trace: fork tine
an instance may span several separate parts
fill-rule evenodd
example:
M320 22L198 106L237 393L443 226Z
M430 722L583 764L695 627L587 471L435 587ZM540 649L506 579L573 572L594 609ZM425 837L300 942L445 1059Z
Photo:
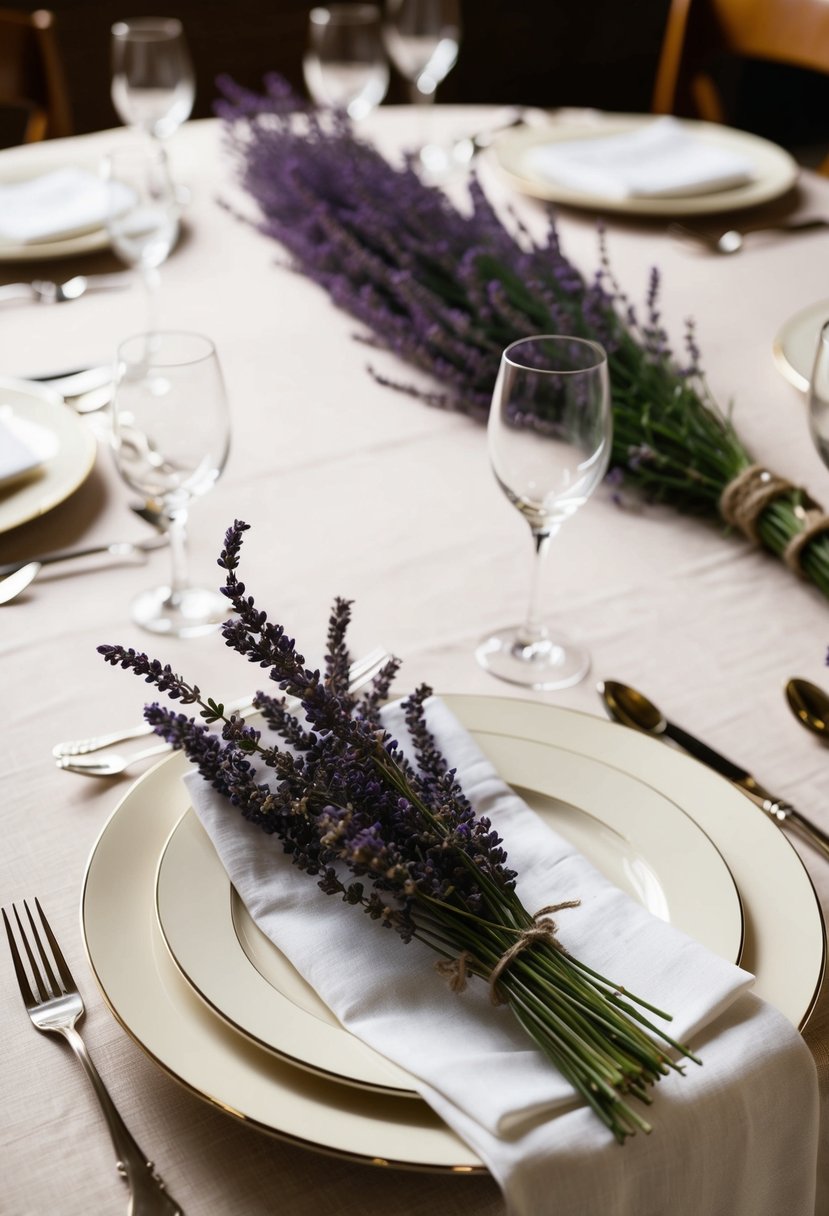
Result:
M52 993L48 992L45 987L42 974L39 968L28 939L16 905L11 905L17 923L18 931L29 961L33 977L42 1001L49 1001L52 997ZM24 907L28 913L28 908L24 900Z
M63 982L64 991L69 992L77 989L71 972L37 897L35 897L35 904L39 913L45 935L50 945L57 968Z
M40 935L27 902L24 899L24 905L37 947L53 996L58 996L64 991L62 985L58 982L52 969L51 961L42 943ZM45 918L39 904L37 906L45 929L46 927ZM47 936L51 936L50 932Z
M34 1005L36 1002L30 986L6 911L2 908L2 914L8 938L10 950L17 979L24 1002L28 1006ZM12 904L13 910L16 916L16 910Z

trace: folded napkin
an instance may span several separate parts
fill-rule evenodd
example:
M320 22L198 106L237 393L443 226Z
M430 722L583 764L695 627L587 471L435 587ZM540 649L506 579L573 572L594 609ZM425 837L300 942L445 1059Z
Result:
M6 421L0 412L0 488L5 488L36 470L43 462L43 457L28 444L15 426L13 414Z
M110 214L119 214L129 206L133 196L128 187L118 182L106 182L89 171L74 167L65 167L28 180L0 186L0 240L16 243L26 243L59 238L103 226Z
M499 778L465 730L439 700L428 705L429 725L479 814L488 815L505 840L511 866L519 871L518 891L529 911L577 897L582 905L557 915L560 941L585 962L676 1015L670 1034L690 1039L704 1056L704 1067L688 1064L686 1077L668 1076L655 1089L652 1136L638 1135L621 1147L535 1048L506 1008L492 1008L484 985L475 981L463 995L454 995L434 970L435 955L416 941L408 945L338 899L321 893L313 880L293 867L276 840L250 825L192 771L186 779L197 812L249 912L350 1031L414 1075L417 1091L477 1152L503 1188L510 1212L520 1216L584 1216L597 1211L678 1216L780 1216L812 1216L817 1128L815 1071L809 1052L787 1020L747 992L752 978L653 916L606 881L580 854L543 824ZM402 744L407 734L399 704L384 710L385 725Z
M610 199L686 196L708 193L744 184L754 177L753 166L747 158L725 147L704 140L673 118L667 117L653 120L631 131L609 136L540 144L527 151L525 164L539 176L570 188Z

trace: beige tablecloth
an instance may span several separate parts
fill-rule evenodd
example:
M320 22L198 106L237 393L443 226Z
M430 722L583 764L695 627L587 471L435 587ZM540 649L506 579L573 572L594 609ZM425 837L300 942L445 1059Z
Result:
M484 428L380 387L366 372L367 363L406 381L412 372L353 340L356 324L333 309L316 286L278 266L280 250L217 205L227 190L216 123L186 126L171 142L174 172L193 192L183 241L162 272L160 324L203 331L214 337L224 364L233 414L233 452L220 484L192 512L192 574L212 584L223 530L235 516L254 525L246 545L246 580L258 598L309 647L323 640L328 606L337 593L356 598L353 643L358 653L380 643L404 657L407 684L425 678L446 691L523 695L477 669L472 648L487 628L520 619L527 596L530 550L526 526L500 493L488 467ZM190 1216L250 1216L272 1212L502 1213L502 1202L492 1181L391 1172L332 1159L250 1130L183 1089L156 1067L105 1008L85 960L77 908L87 855L128 782L98 782L57 772L49 755L54 741L138 719L143 690L132 678L103 667L95 645L113 640L147 649L212 690L242 692L240 664L213 637L181 642L148 639L129 622L129 598L166 573L163 550L140 565L125 563L83 574L67 568L44 574L25 599L0 611L3 706L1 900L40 895L87 999L86 1039L122 1113ZM604 489L561 532L550 551L547 603L593 651L594 676L572 690L541 699L599 714L595 677L623 678L647 691L677 720L739 760L829 829L826 753L792 721L781 688L792 673L823 682L829 615L825 601L774 560L704 523L627 501L621 509ZM734 400L737 429L759 458L829 501L829 476L809 442L803 397L780 376L771 356L772 339L788 316L825 296L829 233L758 242L733 259L695 255L669 242L662 225L613 221L608 239L616 272L634 298L644 293L652 263L665 274L664 319L676 336L686 315L695 315L711 388L723 403ZM102 1121L69 1053L35 1035L24 1015L8 961L0 959L2 1211L10 1215L123 1211L125 1198ZM0 305L0 374L30 376L109 359L119 339L144 327L145 301L138 289L94 296L63 306ZM92 477L65 506L0 538L0 562L48 548L143 535L103 444ZM2 154L0 172L91 159L126 135L110 133ZM113 268L115 259L103 253L63 262L0 266L0 282ZM592 217L569 212L559 220L567 251L588 272L596 266L596 235ZM824 1077L829 1067L829 1018L824 1004L806 1031ZM801 210L829 213L829 183L807 174L801 179ZM444 130L478 131L486 113L449 111L432 118ZM829 898L829 863L798 844L824 906ZM410 116L390 110L375 116L384 139L405 137ZM542 219L541 205L520 203L533 223Z

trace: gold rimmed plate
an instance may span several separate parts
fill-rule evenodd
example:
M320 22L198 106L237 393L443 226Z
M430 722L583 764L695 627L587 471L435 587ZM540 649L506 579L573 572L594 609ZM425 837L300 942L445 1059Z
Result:
M319 1074L382 1092L414 1094L412 1078L347 1032L283 955L256 926L233 889L207 835L191 809L178 822L164 850L157 875L157 909L160 928L173 958L194 989L218 1014L262 1046ZM654 914L674 924L729 961L738 962L743 942L743 915L734 881L719 851L693 820L673 801L631 775L548 743L481 734L478 738L504 778L520 789L526 800L542 818L580 849L600 871Z
M24 479L0 489L0 534L37 518L64 502L86 479L93 467L97 451L96 438L79 416L66 406L60 395L44 386L0 377L0 416L20 429L20 436L42 461L41 466Z
M588 113L582 116L563 116L546 127L532 127L506 132L494 141L493 154L498 168L514 188L535 198L577 208L642 217L664 217L725 212L761 205L784 194L797 180L798 166L790 154L775 144L752 134L722 125L693 120L676 120L699 141L733 153L752 166L752 178L744 184L705 193L667 196L640 196L618 199L565 186L539 173L533 166L532 150L546 144L626 134L658 120L651 115Z
M176 825L189 808L182 777L188 763L176 755L158 765L132 787L106 824L89 859L82 897L82 927L88 957L106 1001L123 1026L162 1068L200 1096L237 1118L292 1141L365 1162L436 1171L475 1172L483 1168L476 1156L419 1101L332 1081L284 1061L218 1016L187 982L169 954L156 917L156 886L160 859ZM444 698L504 774L515 746L524 789L536 784L527 774L528 758L552 747L599 762L599 768L627 774L679 806L713 842L732 872L746 914L742 965L756 973L758 994L776 1004L796 1025L806 1020L819 987L824 961L823 920L806 871L784 834L736 789L702 766L655 741L600 719L553 706L498 697L454 696ZM583 797L556 790L566 804L578 808Z

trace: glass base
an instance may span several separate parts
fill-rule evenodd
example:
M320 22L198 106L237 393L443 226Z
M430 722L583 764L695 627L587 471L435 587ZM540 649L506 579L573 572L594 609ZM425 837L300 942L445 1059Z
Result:
M214 631L226 619L231 609L227 599L215 592L198 588L188 588L175 594L166 585L140 593L132 602L132 619L141 627L153 633L182 638L198 636Z
M548 690L565 688L577 684L586 676L590 668L590 657L586 650L571 644L565 639L552 635L527 646L522 628L513 627L501 630L483 639L475 651L476 659L481 666L499 679L522 686Z

